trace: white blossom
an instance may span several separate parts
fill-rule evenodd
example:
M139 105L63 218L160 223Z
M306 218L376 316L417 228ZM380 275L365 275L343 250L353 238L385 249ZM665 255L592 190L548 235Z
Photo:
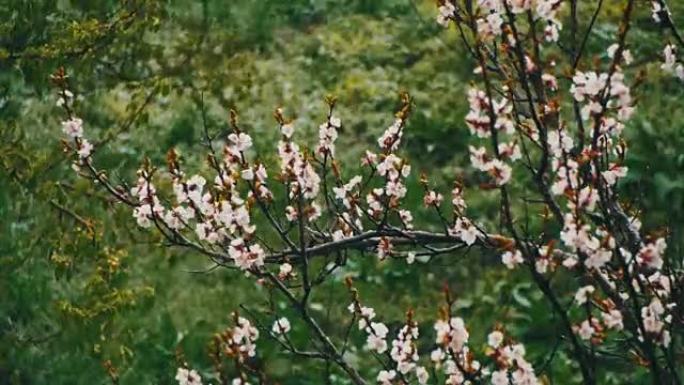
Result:
M465 244L469 246L475 243L477 239L478 235L478 230L467 218L463 217L457 219L453 227L449 229L449 235L460 238Z
M72 139L81 138L83 135L83 121L79 118L74 117L62 122L62 130L65 135Z
M179 385L201 385L202 383L201 377L199 375L196 370L189 370L185 368L179 367L176 374L175 379L178 381Z
M489 346L495 349L500 347L503 341L504 337L503 333L497 330L492 332L488 335L488 342Z
M274 322L272 329L272 332L277 335L286 334L291 330L291 326L289 321L287 318L283 317Z
M592 294L595 290L594 286L588 285L581 288L576 292L575 297L575 301L578 305L582 305L586 303L590 294Z
M437 16L437 22L444 27L448 27L449 22L455 11L455 7L451 4L450 0L446 0L438 9L439 12Z
M592 325L588 320L584 320L580 325L577 332L581 339L585 340L589 340L592 338L596 331L594 327Z
M249 135L245 133L241 133L237 134L232 132L228 137L229 141L233 144L235 150L239 152L244 152L252 146L252 139Z
M517 250L511 251L506 251L502 256L502 261L505 266L509 269L513 269L524 261L522 254L519 250L515 249Z

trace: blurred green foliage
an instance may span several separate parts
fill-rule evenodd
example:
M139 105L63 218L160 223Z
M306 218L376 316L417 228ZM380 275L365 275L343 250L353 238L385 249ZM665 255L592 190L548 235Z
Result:
M135 230L128 211L107 199L97 188L75 177L61 152L59 122L61 114L48 80L55 67L66 66L78 98L76 107L90 137L103 141L96 162L130 180L144 155L160 165L168 147L177 146L190 167L202 167L202 110L206 111L206 126L213 131L225 130L228 108L237 108L242 122L261 149L273 148L277 134L272 109L282 105L296 120L300 138L312 137L325 115L324 95L336 94L344 127L338 144L346 164L356 165L362 153L391 121L400 90L410 91L416 105L406 133L406 151L414 162L413 191L408 198L422 224L429 220L416 185L419 171L429 171L444 193L457 175L474 187L478 181L466 170L468 135L462 120L467 108L464 98L472 68L455 35L436 26L432 1L404 0L178 1L137 0L117 1L37 1L11 0L0 4L0 243L0 384L90 384L110 381L102 363L110 359L122 384L174 384L176 348L181 346L187 359L205 375L211 375L206 348L212 334L229 323L229 313L244 304L263 309L264 288L229 271L196 272L207 268L203 257L164 247L158 237ZM365 302L377 308L385 320L401 320L406 309L416 309L420 321L434 318L444 283L456 293L458 311L472 325L474 342L497 322L515 321L511 333L527 342L530 356L540 365L557 333L545 301L525 278L499 268L498 256L471 254L445 257L433 264L379 266L374 257L355 259L313 299L315 313L327 330L339 330L348 298L341 281L346 274L354 275ZM669 226L677 240L684 225L684 111L678 109L683 93L681 85L660 76L655 61L647 70L648 83L639 90L640 110L628 130L630 176L624 186L624 198L643 211L647 227ZM326 368L317 363L291 361L264 342L259 353L270 358L266 371L284 384L319 384ZM645 9L629 44L637 56L657 57L660 37L652 28ZM495 195L473 189L467 193L473 211L496 227ZM599 57L615 26L605 22L591 38L590 51ZM572 378L578 376L563 357L545 373ZM618 17L618 2L610 1L605 14ZM306 341L309 337L295 326L294 341ZM605 383L628 383L632 378L608 379ZM674 16L684 16L684 6L675 5ZM354 356L364 371L368 363Z

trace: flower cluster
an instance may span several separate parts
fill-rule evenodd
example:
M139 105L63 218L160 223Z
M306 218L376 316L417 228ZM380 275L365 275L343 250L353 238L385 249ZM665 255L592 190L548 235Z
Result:
M679 79L684 80L684 65L677 60L677 48L672 44L667 44L663 50L664 62L661 67L664 71L668 73L673 74L679 78Z
M357 301L355 301L348 306L348 310L359 317L358 326L359 330L364 330L367 334L366 349L381 354L387 352L388 346L386 338L389 330L384 323L372 321L376 315L375 310L369 307L363 306Z
M457 317L453 317L445 320L439 320L435 323L434 328L436 332L436 340L437 348L431 352L431 359L437 368L441 367L447 378L445 384L454 385L461 384L470 378L471 374L477 371L481 368L480 362L473 359L467 344L470 336L468 331L462 318Z
M484 91L472 88L468 91L470 110L465 119L472 134L482 138L489 138L494 132L509 135L514 134L513 112L512 105L505 99L498 101L490 99ZM471 163L474 168L487 173L491 176L497 186L502 186L508 183L512 176L512 168L504 160L515 161L521 158L521 152L516 142L502 142L497 146L495 157L488 155L486 148L469 146Z
M475 225L466 217L460 217L456 219L454 224L448 231L450 235L460 239L468 246L472 245L476 242L478 237L479 231Z
M329 116L326 122L319 126L319 144L317 150L319 154L324 155L334 156L335 148L335 142L338 136L337 130L341 127L341 123L340 119L334 116Z
M237 317L236 324L230 332L230 339L227 348L229 354L242 361L249 357L254 357L256 354L256 342L259 337L259 330L250 323L250 321L242 317Z
M359 203L359 193L358 188L362 181L361 175L356 175L345 184L340 183L338 187L333 187L333 192L337 201L341 202L343 207L340 214L337 219L337 229L333 231L332 236L333 240L337 241L350 236L356 231L362 231L364 227L361 219L363 215L363 210Z
M491 372L491 385L537 385L542 383L536 376L534 369L531 364L525 358L526 351L524 346L520 344L505 343L505 337L502 331L496 330L489 334L488 339L488 344L491 349L489 356L497 363L497 369Z
M178 382L179 385L202 385L202 380L200 376L196 370L188 370L187 368L179 367L176 374L175 378Z
M562 24L557 17L558 14L563 2L562 0L538 0L537 3L536 11L540 18L544 21L546 25L544 31L544 35L547 42L557 42L559 38L559 32L562 28Z
M440 5L438 9L437 22L444 27L448 27L450 21L454 14L456 10L454 6L450 1L451 0L446 0Z
M133 212L133 216L136 220L139 226L145 228L150 227L156 219L163 217L165 209L161 204L156 192L156 189L150 181L152 175L147 171L142 169L138 171L138 179L135 187L132 188L130 192L131 196L138 199L138 205Z
M84 164L90 156L93 150L93 145L88 140L83 137L83 122L80 118L72 117L67 120L62 122L62 131L72 142L76 150L75 152L78 156L78 164Z
M291 325L288 319L284 317L282 317L274 322L272 329L272 332L277 335L283 335L288 333L291 329Z
M409 312L407 322L399 331L396 337L392 342L392 347L389 355L396 364L396 370L405 377L411 372L415 372L416 378L420 384L425 384L429 376L425 368L416 365L419 359L417 344L419 333L417 325L412 318L412 312Z
M667 247L667 244L664 238L659 238L654 242L652 242L645 245L640 249L637 255L637 261L638 263L654 269L661 269L663 265L663 256Z
M278 145L278 154L280 159L281 171L281 175L283 179L291 182L290 193L290 200L301 194L306 199L313 199L318 195L320 188L320 177L316 172L305 152L300 150L299 146L291 140L294 131L292 122L287 124L281 124L282 138ZM328 146L332 146L331 142Z
M503 0L485 0L483 1L479 1L479 3L483 16L477 19L477 31L480 36L486 39L495 37L501 35L502 31L502 26L504 23L502 12L503 12Z
M378 163L376 168L379 175L385 178L386 182L384 188L376 188L366 196L366 201L369 207L368 214L375 218L379 218L386 208L397 208L401 199L405 197L407 190L403 180L410 174L411 168L403 159L393 154L388 154L383 160Z
M478 9L476 23L476 31L479 36L485 39L490 39L500 36L504 31L505 17L509 11L513 14L520 14L534 9L535 13L535 20L540 20L544 25L544 36L546 41L555 42L559 39L559 32L562 28L562 24L557 16L561 6L563 4L562 0L477 0ZM456 20L455 15L461 12L450 0L444 0L438 8L437 22L446 28L451 20ZM515 42L512 35L508 35L509 40L514 46Z
M501 257L504 265L509 269L514 269L518 265L524 262L524 260L521 251L516 249L517 250L510 250L503 253Z
M671 315L666 315L666 309L658 298L654 298L650 304L641 308L641 315L643 320L645 332L649 334L665 347L669 347L671 340L671 336L669 330L666 329L666 325L671 323L672 319ZM670 306L670 308L674 307L674 304Z

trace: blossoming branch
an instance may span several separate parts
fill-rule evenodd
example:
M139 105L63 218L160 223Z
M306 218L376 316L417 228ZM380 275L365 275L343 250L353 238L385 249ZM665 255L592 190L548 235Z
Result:
M53 75L64 116L65 150L73 157L76 173L94 182L130 209L137 226L159 232L169 244L203 253L218 266L236 269L279 292L298 316L291 320L274 312L270 323L260 328L242 316L234 315L234 325L214 342L217 380L228 383L222 358L234 361L232 385L274 382L250 363L258 354L259 330L294 358L327 361L356 384L400 384L419 383L519 385L548 383L541 365L528 360L523 342L509 332L507 325L490 325L487 341L472 342L466 321L456 313L448 290L432 328L421 328L411 309L395 328L372 308L364 305L351 279L346 282L352 297L348 309L353 327L341 335L325 329L309 310L310 295L360 251L371 251L389 270L392 260L429 263L438 256L455 254L472 247L499 255L504 268L523 270L543 295L562 332L560 349L572 360L579 384L598 384L610 369L596 366L597 357L610 355L609 345L625 350L623 361L645 367L653 384L678 384L682 335L682 263L668 251L666 233L643 227L638 216L623 205L619 185L629 171L625 164L627 145L623 134L634 114L640 77L638 59L629 49L628 34L642 7L672 40L662 48L661 70L684 80L684 67L677 54L683 43L665 2L627 0L611 44L597 57L590 57L587 45L604 1L550 0L440 0L436 22L457 32L474 65L472 84L465 97L470 108L463 121L470 133L469 161L481 183L475 185L455 176L452 188L435 187L428 175L420 175L424 206L433 214L432 224L416 223L407 199L407 179L414 171L401 146L412 137L407 128L413 106L410 96L402 93L400 106L373 147L355 164L341 164L335 143L344 124L337 115L338 101L329 96L316 143L300 136L298 122L287 117L280 107L273 112L280 140L270 148L255 149L251 134L241 127L237 112L230 110L230 130L223 147L207 136L209 175L184 170L182 158L173 148L167 154L166 172L145 160L132 186L117 185L96 164L97 149L88 140L87 124L76 115L73 90L63 69ZM501 226L492 229L468 206L465 191L495 191ZM371 377L346 358L356 331L366 340L361 348L378 363ZM181 385L202 383L201 375L184 362L175 377ZM287 335L298 329L307 331L313 343L298 348ZM278 165L265 162L264 151L277 153ZM590 21L579 20L579 7L593 15ZM172 181L169 192L157 188L162 180ZM525 226L529 218L543 218L540 225ZM313 269L314 260L324 259L323 269ZM555 285L560 276L573 285ZM534 195L536 206L525 200ZM558 356L550 350L549 361Z

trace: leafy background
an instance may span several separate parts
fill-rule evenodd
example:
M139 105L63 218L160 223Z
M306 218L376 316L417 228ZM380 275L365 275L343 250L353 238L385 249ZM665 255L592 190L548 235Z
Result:
M325 115L324 96L335 94L344 128L338 143L349 170L390 122L402 89L414 96L414 113L407 128L405 150L413 161L413 193L407 197L420 223L429 226L429 215L422 207L416 176L426 169L445 194L455 175L472 178L467 168L468 135L462 120L467 108L464 97L473 70L453 31L444 30L434 23L434 2L426 0L360 0L164 1L34 1L10 0L0 4L0 254L0 384L89 384L110 382L102 362L111 360L123 384L174 384L177 348L205 376L211 373L206 347L211 335L229 324L229 314L241 304L263 307L264 288L238 274L220 270L205 272L207 261L193 253L162 247L160 238L135 229L129 212L108 200L98 189L74 176L59 146L61 113L47 79L57 66L65 66L77 95L77 110L86 123L87 136L104 141L96 161L129 181L144 155L161 165L166 149L177 146L189 167L202 168L203 111L210 130L225 130L229 107L239 110L241 122L265 155L274 147L277 131L271 112L279 105L296 118L299 138L311 138ZM458 311L470 325L476 342L497 322L507 323L511 334L526 342L533 362L541 365L550 346L558 342L555 324L544 301L523 274L502 270L497 256L474 253L450 255L431 265L376 262L372 256L356 258L313 298L312 311L333 334L349 319L344 310L349 299L341 282L345 275L354 275L365 302L375 307L386 322L401 322L405 310L414 308L427 334L440 302L440 290L446 283L456 295ZM654 27L646 6L641 10L629 44L636 56L654 60L645 66L648 82L638 90L639 111L627 129L630 147L628 162L631 172L623 187L625 199L642 211L647 228L669 227L674 251L681 253L680 235L684 222L684 125L681 84L659 74L657 60L663 37ZM262 339L260 355L267 358L266 371L283 384L321 384L326 369L322 364L292 360ZM608 1L588 49L598 58L610 40L621 10L619 1ZM467 197L483 222L496 226L496 195L471 189ZM572 378L578 375L562 356L543 371L550 378ZM605 376L604 383L641 383L638 370L633 378ZM361 351L349 356L366 372L372 370ZM295 321L294 341L303 343L309 338ZM673 3L675 16L684 15L684 6ZM332 381L345 383L338 372Z

